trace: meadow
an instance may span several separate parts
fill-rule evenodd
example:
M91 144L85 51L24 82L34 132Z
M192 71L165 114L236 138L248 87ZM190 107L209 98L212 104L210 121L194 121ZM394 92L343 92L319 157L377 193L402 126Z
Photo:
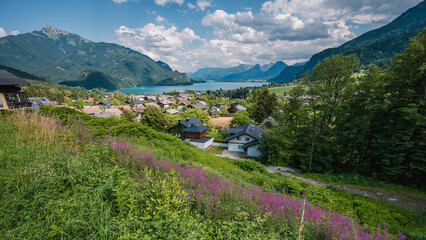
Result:
M156 131L144 125L114 118L104 119L92 117L67 108L43 107L39 113L22 113L3 112L0 121L0 238L13 239L141 239L210 239L391 239L422 239L425 235L425 219L422 213L418 213L382 202L328 188L316 187L304 182L277 174L267 174L261 164L249 159L231 159L216 157L170 135Z

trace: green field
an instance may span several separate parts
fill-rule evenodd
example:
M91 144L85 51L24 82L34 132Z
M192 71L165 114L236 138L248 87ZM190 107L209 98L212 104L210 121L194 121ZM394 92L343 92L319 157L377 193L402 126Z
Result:
M297 86L298 85L293 85L291 86L285 86L281 87L269 88L269 91L281 96L285 93L287 93L293 88Z

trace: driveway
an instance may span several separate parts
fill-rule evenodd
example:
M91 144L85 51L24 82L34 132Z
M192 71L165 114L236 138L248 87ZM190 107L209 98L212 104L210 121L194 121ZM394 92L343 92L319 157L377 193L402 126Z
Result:
M237 152L225 150L221 153L223 154L214 154L217 156L223 157L227 157L235 159L238 159L247 157L247 154L244 152Z

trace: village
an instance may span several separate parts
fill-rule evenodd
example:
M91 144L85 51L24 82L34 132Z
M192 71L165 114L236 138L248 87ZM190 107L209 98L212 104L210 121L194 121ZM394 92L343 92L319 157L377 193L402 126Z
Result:
M260 153L258 148L262 134L264 128L276 124L270 116L256 126L248 117L238 121L239 116L248 116L247 108L248 104L247 97L256 87L242 88L234 90L198 91L186 90L184 94L174 91L167 94L125 94L119 91L109 92L97 99L92 97L82 100L69 99L68 101L60 102L50 100L43 96L31 97L27 98L24 92L20 91L20 86L27 86L28 82L4 70L0 70L3 80L10 79L3 83L0 93L4 96L0 100L10 104L9 108L26 107L38 109L42 106L50 105L58 107L68 107L92 116L102 118L124 118L134 122L144 122L143 117L147 109L155 109L154 119L165 124L161 129L201 149L206 150L216 155L233 158L250 157L258 157ZM8 108L5 103L0 108ZM233 119L237 113L237 119ZM232 98L236 96L241 98Z

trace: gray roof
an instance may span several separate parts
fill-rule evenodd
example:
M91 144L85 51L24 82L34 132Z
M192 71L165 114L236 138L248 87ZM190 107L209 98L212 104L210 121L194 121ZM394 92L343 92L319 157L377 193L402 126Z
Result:
M189 118L183 120L179 120L179 123L185 126L186 127L190 127L188 126L199 124L201 125L201 121L193 117L189 117Z
M249 123L237 128L231 128L229 129L229 133L224 142L226 142L232 139L240 136L246 134L252 137L257 140L260 140L264 131L263 129L251 123Z
M258 140L254 140L256 141L249 142L243 145L242 148L245 149L252 146L259 144L260 144L260 141Z
M100 105L111 105L112 103L112 101L110 100L105 100L101 101L97 104Z
M203 109L208 108L206 106L201 103L194 103L196 104L191 104L190 106Z
M212 139L214 137L204 137L200 138L195 138L190 140L190 142L196 142L205 143Z
M26 84L26 85L30 84L30 83L4 70L0 70L0 86L5 85L15 85Z
M236 107L238 110L239 111L243 111L247 110L244 106L240 105L236 105Z
M210 128L208 127L207 127L201 124L195 124L197 125L193 125L182 130L182 132L187 132L198 133L202 133L208 130Z

